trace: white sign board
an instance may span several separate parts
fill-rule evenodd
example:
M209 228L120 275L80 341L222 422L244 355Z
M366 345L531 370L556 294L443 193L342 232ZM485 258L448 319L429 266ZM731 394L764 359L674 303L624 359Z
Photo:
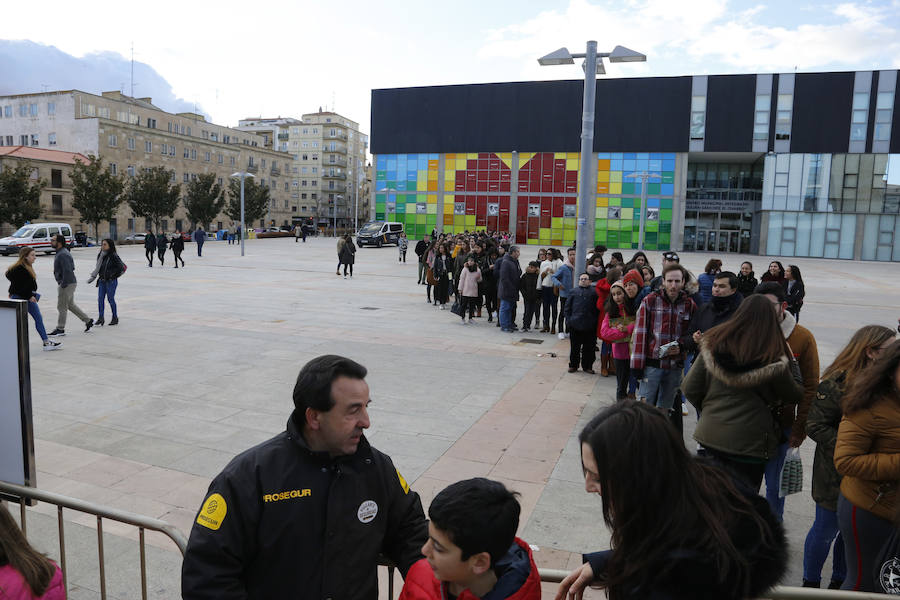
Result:
M28 486L35 486L35 473L28 336L28 318L26 300L0 300L0 481Z

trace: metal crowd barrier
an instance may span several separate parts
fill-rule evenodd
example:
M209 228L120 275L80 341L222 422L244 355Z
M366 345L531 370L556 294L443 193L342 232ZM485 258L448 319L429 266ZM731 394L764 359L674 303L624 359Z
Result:
M138 527L139 533L140 566L142 599L147 600L147 589L145 535L146 530L156 531L165 534L175 543L183 556L187 542L185 537L178 529L164 521L50 492L0 481L0 493L22 499L31 499L55 505L57 509L58 531L60 554L60 567L63 574L64 586L68 594L63 512L64 508L96 516L101 599L106 600L106 581L103 536L103 519L129 524ZM27 539L27 514L25 502L20 502L21 528Z
M139 538L142 600L147 599L145 540L145 530L157 531L169 537L184 556L187 543L185 536L175 527L163 521L50 492L0 481L0 493L13 497L32 499L57 505L57 512L60 554L60 564L67 592L66 560L63 515L63 508L97 516L98 550L101 593L101 599L106 600L106 588L102 520L107 519L136 526L139 530ZM883 594L783 586L777 586L761 600L883 600ZM555 569L540 569L541 581L547 583L560 583L570 571ZM380 557L378 564L388 569L388 598L394 600L394 573L396 566L384 557ZM21 527L27 538L26 503L20 502Z

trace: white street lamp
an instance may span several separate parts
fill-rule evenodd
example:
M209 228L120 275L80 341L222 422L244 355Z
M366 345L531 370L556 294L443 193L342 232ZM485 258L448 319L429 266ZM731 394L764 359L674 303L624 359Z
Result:
M241 171L232 174L231 177L240 177L240 204L241 208L240 227L241 256L244 256L245 219L244 187L244 181L246 177L254 178L254 175L248 172Z
M595 81L596 75L605 73L602 59L606 57L613 63L646 61L646 56L640 53L621 46L617 46L609 53L597 53L597 41L588 41L585 54L572 54L565 48L561 48L537 60L541 66L549 66L574 64L574 58L585 58L583 66L585 75L583 99L580 169L580 184L578 200L578 214L576 234L576 260L574 278L585 271L587 251L592 246L589 242L593 229L591 215L594 211L595 204L592 189L593 174L596 169L592 169L593 144L596 86Z

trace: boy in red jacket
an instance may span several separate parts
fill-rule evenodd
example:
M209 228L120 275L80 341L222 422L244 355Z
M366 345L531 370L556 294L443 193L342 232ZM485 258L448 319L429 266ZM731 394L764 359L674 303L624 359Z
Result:
M519 521L520 507L515 495L501 483L483 478L474 478L452 484L438 494L429 507L429 537L422 549L425 557L410 567L399 600L443 600L449 598L460 600L539 600L541 595L539 574L528 545L515 536Z

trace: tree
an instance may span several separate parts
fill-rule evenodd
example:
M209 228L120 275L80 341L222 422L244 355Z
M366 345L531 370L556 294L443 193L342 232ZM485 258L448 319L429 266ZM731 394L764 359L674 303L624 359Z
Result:
M76 159L71 175L73 186L73 200L72 205L81 215L81 221L93 226L93 235L97 236L100 221L109 221L113 218L124 199L122 194L124 190L124 177L113 175L109 167L104 167L102 159L90 154L88 164Z
M257 184L253 178L244 178L244 203L245 223L252 223L266 216L270 200L268 188ZM229 182L229 200L224 213L235 222L240 222L241 213L240 198L241 185L239 178L232 178Z
M41 191L47 184L46 180L32 178L33 168L28 162L14 167L0 168L0 223L6 222L18 227L25 223L38 218L42 213L40 202Z
M187 185L186 194L184 204L188 217L192 224L200 224L206 226L214 220L222 210L225 204L225 193L222 187L216 181L216 173L200 174Z
M144 169L128 182L126 198L128 204L135 216L151 219L157 231L161 231L161 220L165 217L172 217L179 204L181 192L181 184L170 184L171 174L164 166Z

